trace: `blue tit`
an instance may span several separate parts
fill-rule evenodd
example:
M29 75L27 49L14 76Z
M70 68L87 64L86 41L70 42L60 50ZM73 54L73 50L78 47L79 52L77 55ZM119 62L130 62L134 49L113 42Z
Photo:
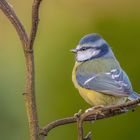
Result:
M134 100L140 98L140 95L133 91L130 80L129 79L127 75L121 67L108 43L98 34L88 34L82 38L76 48L72 49L71 51L75 53L76 61L73 69L72 76L72 80L75 86L78 90L80 94L84 99L84 100L92 106L98 106L102 105L104 106L121 104L126 102L126 100Z

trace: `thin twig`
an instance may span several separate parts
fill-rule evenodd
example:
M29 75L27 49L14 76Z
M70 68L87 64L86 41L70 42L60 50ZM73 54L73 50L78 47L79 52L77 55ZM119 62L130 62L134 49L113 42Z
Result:
M22 24L15 13L11 4L10 4L4 0L0 0L0 8L7 17L11 23L12 23L16 30L19 36L22 43L23 49L26 50L27 50L28 42L29 42L28 40L28 36Z
M91 114L87 115L88 114L84 112L81 116L83 117L81 118L85 117L84 120L85 121L90 121L102 119L107 118L125 113L129 110L133 109L134 108L140 103L140 99L138 99L134 101L130 101L126 103L119 105L115 105L107 107L105 107L101 109L100 108L100 112L101 113L97 114L97 109L96 112L92 112ZM44 135L47 136L48 134L53 128L63 125L77 122L77 117L75 116L71 117L69 117L62 119L57 120L52 122L47 125L40 131L40 135Z
M30 36L30 44L29 44L31 51L33 47L33 46L37 31L38 27L39 19L39 10L40 4L42 0L34 0L32 7L32 26Z

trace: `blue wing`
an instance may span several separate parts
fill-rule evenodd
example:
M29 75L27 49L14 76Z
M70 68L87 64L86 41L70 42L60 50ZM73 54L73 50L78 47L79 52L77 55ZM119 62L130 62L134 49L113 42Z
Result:
M109 71L105 73L102 72L98 73L88 73L90 74L84 73L77 69L76 76L77 81L79 85L85 88L97 91L98 92L115 96L130 96L133 91L132 88L131 83L128 77L125 72L121 69L112 69Z

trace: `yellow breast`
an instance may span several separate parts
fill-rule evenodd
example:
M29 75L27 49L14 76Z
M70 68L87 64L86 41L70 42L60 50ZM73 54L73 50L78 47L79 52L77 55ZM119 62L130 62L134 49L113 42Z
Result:
M110 105L114 105L124 103L126 101L126 97L118 97L105 94L97 92L92 90L86 89L82 87L77 83L76 76L76 70L77 66L81 64L82 63L76 62L74 67L73 69L72 76L72 80L75 86L78 90L80 94L86 102L93 106L102 105L106 105L104 106Z

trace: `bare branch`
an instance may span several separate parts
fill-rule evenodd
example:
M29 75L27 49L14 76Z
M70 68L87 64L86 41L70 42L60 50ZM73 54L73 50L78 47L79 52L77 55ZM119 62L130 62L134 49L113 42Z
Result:
M83 121L80 116L77 120L77 124L78 134L78 140L83 140L84 138L84 137L83 134L84 136L83 131Z
M28 37L26 32L22 24L16 15L11 5L9 4L4 0L0 0L0 7L3 12L11 22L15 28L19 36L23 46L24 54L25 52L26 68L26 81L24 97L26 110L27 112L29 126L30 134L30 140L41 140L45 138L42 135L40 138L39 133L39 129L37 112L35 94L35 76L34 59L34 55L32 49L36 34L38 25L38 12L41 0L34 0L33 4L32 15L32 22L31 33L30 38Z
M32 7L32 26L30 36L30 44L29 45L31 51L33 47L33 46L37 31L38 27L39 19L39 10L40 4L42 0L34 0Z
M120 105L116 105L100 108L98 111L101 113L97 113L97 110L94 111L94 110L89 113L89 112L87 113L85 112L80 116L81 120L86 121L90 121L102 119L107 118L125 113L131 109L135 108L140 102L140 99L138 99L134 101L130 101L126 103ZM77 122L77 117L75 116L71 117L69 117L62 119L54 121L47 125L42 129L41 128L40 135L43 135L47 136L48 134L53 128L63 125Z
M41 0L34 0L32 8L32 21L31 34L29 40L28 46L28 50L25 54L26 66L26 84L24 97L26 109L28 118L30 134L30 139L33 140L42 140L45 138L41 136L40 138L39 133L39 128L38 119L36 103L35 88L35 72L34 61L34 57L33 48L32 48L34 43L37 30L38 24L38 12Z
M27 35L25 30L22 24L16 15L12 7L9 3L4 0L0 0L0 8L10 21L13 25L15 28L19 36L22 43L23 49L26 50L27 50L28 42L28 35Z

